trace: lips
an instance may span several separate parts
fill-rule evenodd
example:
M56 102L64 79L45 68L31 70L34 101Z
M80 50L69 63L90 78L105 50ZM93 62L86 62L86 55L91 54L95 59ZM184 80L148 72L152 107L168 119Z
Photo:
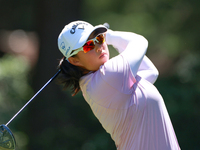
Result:
M100 59L104 57L106 54L107 53L101 53L101 55L99 57Z

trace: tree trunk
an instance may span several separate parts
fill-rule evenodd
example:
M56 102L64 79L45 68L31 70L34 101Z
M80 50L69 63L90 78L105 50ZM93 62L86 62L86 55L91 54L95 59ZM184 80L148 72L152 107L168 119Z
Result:
M79 19L80 13L80 0L50 0L52 1L44 0L36 0L37 14L37 29L39 37L40 45L40 50L38 63L35 72L33 86L36 92L57 72L56 68L58 64L60 58L62 58L62 55L59 51L57 45L57 38L65 24L67 24L72 21ZM31 150L62 149L66 148L64 140L61 137L63 130L60 130L65 122L63 118L65 115L64 109L61 109L61 107L67 106L67 100L71 98L68 97L62 92L60 87L54 81L44 89L35 99L30 106L29 111L29 127L30 131L28 134L30 138L29 141L29 149Z

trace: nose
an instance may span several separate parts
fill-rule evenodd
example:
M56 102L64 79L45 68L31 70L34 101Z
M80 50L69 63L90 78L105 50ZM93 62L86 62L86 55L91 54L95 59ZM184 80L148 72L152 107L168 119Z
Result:
M101 52L103 50L102 45L104 44L100 44L96 43L96 48L95 46L96 52Z

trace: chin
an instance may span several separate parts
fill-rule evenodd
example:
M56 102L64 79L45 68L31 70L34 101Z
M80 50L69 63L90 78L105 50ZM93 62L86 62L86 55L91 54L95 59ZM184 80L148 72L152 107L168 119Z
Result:
M102 61L101 65L102 65L108 61L110 59L106 58L104 59L102 59L101 63Z

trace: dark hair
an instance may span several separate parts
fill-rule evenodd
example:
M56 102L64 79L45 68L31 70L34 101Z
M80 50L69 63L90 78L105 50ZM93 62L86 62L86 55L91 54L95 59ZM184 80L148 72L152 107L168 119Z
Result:
M61 69L61 73L59 75L57 79L59 84L62 84L64 87L64 89L71 88L72 94L73 92L72 96L74 96L80 91L80 87L79 82L80 78L84 75L84 70L79 67L73 65L67 61L65 57L63 57L60 61L59 65L57 66Z

